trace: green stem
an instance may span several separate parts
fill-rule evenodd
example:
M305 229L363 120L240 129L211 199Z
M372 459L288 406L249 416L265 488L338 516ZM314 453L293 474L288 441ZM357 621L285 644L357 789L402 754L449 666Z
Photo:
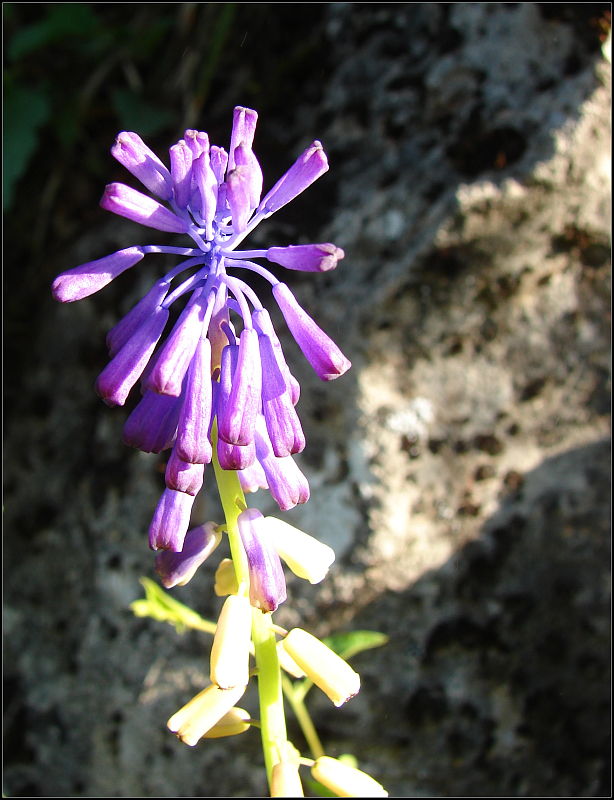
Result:
M236 471L222 469L216 454L217 434L217 423L214 422L212 433L213 455L213 464L220 497L226 520L227 531L232 558L239 587L239 594L247 594L249 590L249 575L247 559L240 537L237 520L239 515L247 506L240 482Z
M324 755L324 750L313 723L300 694L287 676L282 674L282 685L283 691L291 706L303 733L314 759L316 759Z
M255 648L256 662L258 673L258 687L260 706L261 735L268 781L270 786L273 765L279 760L279 746L287 740L282 688L282 682L276 646L276 641L270 613L264 613L258 609L253 609L252 636Z
M262 744L268 781L270 785L273 766L279 758L279 747L287 738L281 681L280 667L277 655L275 630L270 613L264 613L258 609L253 609L252 624L252 637L258 674L258 687L260 706L260 721ZM217 430L215 422L212 431L213 463L221 501L224 510L231 553L240 593L249 594L249 572L246 554L241 541L237 521L240 514L247 506L237 473L221 469L216 452Z

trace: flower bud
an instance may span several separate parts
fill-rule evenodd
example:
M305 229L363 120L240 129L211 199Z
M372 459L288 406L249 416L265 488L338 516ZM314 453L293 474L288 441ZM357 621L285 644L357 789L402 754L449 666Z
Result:
M203 152L200 156L194 160L192 167L193 178L199 197L198 209L205 224L207 238L212 237L212 223L216 212L218 188L216 178L210 163L208 150Z
M205 312L205 300L199 292L188 304L182 312L156 358L155 363L147 379L147 388L162 394L177 396L181 393L182 383L195 351L201 334Z
M149 190L164 200L169 200L172 195L173 183L168 169L149 147L144 143L138 134L124 131L119 133L111 150L111 154Z
M185 141L181 140L169 149L171 169L171 173L173 184L174 201L177 207L181 209L185 209L190 201L192 172L192 162L193 158L192 153Z
M299 774L300 757L298 752L290 742L285 742L279 747L280 755L280 760L273 765L271 777L271 797L304 797L304 794Z
M309 498L310 494L308 481L291 456L279 458L274 455L270 441L268 437L264 420L261 415L257 418L255 442L256 446L256 456L263 469L270 492L281 510L289 510L298 504L306 502Z
M250 149L253 143L258 116L255 110L239 106L236 106L233 112L233 124L231 134L228 167L229 172L234 168L236 155L235 150L241 144Z
M166 488L163 493L156 508L149 530L149 547L154 550L163 549L178 553L182 551L185 536L189 525L192 506L195 498L190 494Z
M234 150L235 165L246 169L250 210L254 210L258 205L262 191L263 181L263 176L261 167L256 157L251 148L242 143Z
M172 716L167 723L167 727L189 746L193 746L226 715L245 692L247 686L240 686L225 691L214 684L203 690Z
M238 582L236 577L236 573L233 561L229 558L223 558L220 563L215 573L214 593L219 597L236 594L238 591Z
M181 552L177 553L162 551L156 555L155 564L155 569L160 578L163 585L167 589L176 586L182 586L188 583L200 566L216 548L221 540L221 535L214 522L208 522L189 531L186 535Z
M86 263L62 273L53 280L52 289L53 297L60 302L73 302L87 297L101 289L125 271L136 264L145 256L140 247L129 247L91 262Z
M332 270L337 266L337 262L343 258L345 254L343 250L330 243L320 243L322 244L293 245L282 247L272 247L267 250L266 257L269 261L279 264L288 269L313 272L322 272Z
M208 739L225 737L237 735L242 733L249 729L250 725L250 714L245 710L234 706L230 711L225 714L209 731L204 734L203 738Z
M328 164L326 156L320 142L316 140L307 148L290 168L277 182L261 202L260 207L265 213L270 214L282 207L304 191L312 183L328 170Z
M274 454L278 457L285 457L302 451L305 446L305 437L281 368L278 362L275 346L269 336L262 334L258 337L262 367L262 410Z
M187 233L187 224L172 212L152 198L132 188L120 183L113 183L106 186L100 205L104 209L138 223L162 231L177 233Z
M245 447L253 442L256 418L261 402L261 385L262 377L258 336L255 330L246 328L242 331L238 348L234 345L226 347L222 354L222 368L220 384L220 396L218 406L218 432L221 439L230 444Z
M305 673L290 656L283 646L283 640L279 640L276 645L278 660L281 668L297 679L301 679L305 677Z
M233 228L235 232L239 233L245 230L252 210L251 202L252 190L252 182L249 167L238 165L229 172L227 177L226 184L227 199L231 211L232 217Z
M249 680L249 656L251 637L252 610L248 596L230 595L224 603L218 620L210 657L210 676L212 681L224 690L247 684Z
M279 605L286 599L286 583L280 559L273 547L267 533L263 515L256 509L248 508L238 516L238 528L247 557L250 580L250 599L252 606L259 608L264 612L275 611Z
M268 489L268 485L264 471L260 463L256 459L250 466L237 472L242 489L246 493L252 493L262 489Z
M344 660L317 638L299 628L293 628L282 641L282 646L296 663L306 674L332 701L337 706L341 705L358 693L360 686L360 677Z
M169 289L169 282L163 279L155 284L149 291L107 334L106 341L110 356L113 357L138 329L155 311L157 307L161 305Z
M96 382L96 389L99 394L108 405L123 405L131 389L140 377L144 370L162 334L169 316L168 310L158 307L153 314L149 316L117 353L101 373Z
M210 372L211 364L211 346L208 338L200 338L188 370L185 395L178 422L176 448L179 457L191 463L210 463L212 455L212 448L209 436L213 402Z
M177 430L177 424L183 399L166 395L161 395L147 390L124 424L123 433L123 441L127 445L148 453L159 453L171 447Z
M337 795L341 797L388 797L388 792L376 781L366 773L331 757L323 756L316 760L311 770L312 777L318 781Z
M351 363L343 354L334 342L319 327L300 305L288 287L281 282L273 286L272 291L292 335L306 358L321 379L327 381L332 380L342 375L350 368Z
M265 518L267 530L272 538L273 544L279 555L296 576L308 580L312 585L321 582L326 575L330 566L335 561L335 554L332 548L306 533L282 520L269 516Z
M175 446L166 465L165 476L165 481L167 488L195 496L202 488L204 476L204 464L194 464L184 461L177 454Z

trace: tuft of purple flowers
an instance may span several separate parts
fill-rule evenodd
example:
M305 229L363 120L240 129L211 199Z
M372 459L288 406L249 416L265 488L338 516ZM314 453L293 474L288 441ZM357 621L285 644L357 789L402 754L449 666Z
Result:
M165 474L166 487L155 511L149 532L149 544L155 550L182 552L194 499L203 484L204 466L211 461L214 447L222 469L236 470L245 491L267 488L283 511L309 499L309 483L291 456L302 451L306 440L295 408L301 388L289 369L269 315L254 291L240 276L245 270L254 272L272 284L272 294L293 337L320 379L329 381L347 372L350 362L300 305L289 288L256 260L264 260L291 270L320 273L334 268L345 253L331 243L282 246L259 250L237 249L255 226L295 198L329 168L321 143L315 140L262 198L263 174L252 148L257 118L256 111L238 106L234 111L229 151L210 143L207 133L189 129L169 151L169 169L133 131L118 134L111 154L158 199L118 182L106 186L101 202L102 208L156 230L190 236L192 247L141 245L129 247L60 274L51 286L54 298L61 302L73 302L93 294L152 253L174 254L184 259L154 284L148 292L106 336L110 360L98 377L95 388L107 405L123 405L134 386L140 381L141 398L124 425L124 442L145 452L171 451ZM166 332L171 305L181 298L188 301L170 331Z

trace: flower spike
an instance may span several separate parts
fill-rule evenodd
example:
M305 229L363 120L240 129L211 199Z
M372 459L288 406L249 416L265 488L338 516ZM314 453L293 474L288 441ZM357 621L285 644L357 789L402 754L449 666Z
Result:
M258 260L295 271L317 273L334 269L345 253L330 242L238 251L237 246L262 220L291 201L329 169L322 143L314 140L268 191L263 191L263 173L254 149L258 113L239 105L234 110L228 148L211 143L206 132L190 128L171 147L165 164L135 132L121 130L112 146L111 155L143 185L143 192L121 182L108 183L101 200L101 208L160 232L187 235L190 246L134 245L61 273L52 284L53 297L63 303L73 302L94 293L154 252L185 258L162 277L154 277L151 288L106 335L110 360L95 382L97 391L108 405L124 405L134 385L140 382L142 396L124 423L123 438L126 444L152 454L170 450L164 474L165 486L149 527L149 546L161 551L157 563L178 586L200 546L188 531L193 502L203 486L204 467L212 460L214 446L221 470L235 470L245 492L267 489L282 511L307 501L310 492L307 479L293 459L307 444L296 407L301 387L288 368L278 336L258 295L235 270L251 270L273 285L273 295L298 345L323 381L337 378L349 368L350 362L298 303L286 283L280 283ZM253 604L267 611L276 607L286 597L281 560L260 518L246 516L242 525L254 575L251 595ZM291 569L311 581L321 580L332 559L329 552L308 546L301 558L290 545L298 534L285 538L279 548ZM172 314L170 333L165 329ZM170 308L180 302L178 313Z

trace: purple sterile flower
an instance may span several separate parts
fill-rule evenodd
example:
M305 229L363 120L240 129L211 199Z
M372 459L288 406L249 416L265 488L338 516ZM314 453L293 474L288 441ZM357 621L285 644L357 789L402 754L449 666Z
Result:
M174 441L178 426L178 422L182 408L182 399L172 396L160 395L147 390L124 424L123 435L123 443L149 453L159 453L171 447Z
M290 331L307 359L322 380L332 380L343 374L350 368L351 364L331 339L325 334L308 314L304 311L290 290L284 283L277 283L273 288L273 293Z
M87 263L59 275L52 284L52 292L55 299L61 302L73 302L84 298L100 290L123 272L137 263L144 257L144 253L140 247L131 247L119 251L92 262Z
M156 155L147 147L138 134L131 132L121 132L117 137L114 145L111 149L112 155L130 172L153 193L165 200L170 200L173 193L173 182L169 171Z
M234 355L234 345L225 348L222 358L222 370L220 380L220 390L225 390L224 379L229 383L229 390L222 406L218 410L218 432L221 439L230 444L245 446L253 442L256 417L260 409L262 376L258 336L254 329L245 328L241 334L235 358L224 359L224 355L228 350Z
M108 405L123 405L131 389L141 376L161 336L169 315L168 310L158 307L153 314L149 316L121 348L101 373L96 382L96 390Z
M181 552L189 524L191 511L195 496L187 493L166 488L159 501L149 529L149 544L152 550L162 549L177 552Z
M174 447L169 458L165 472L165 481L167 488L195 496L200 490L203 484L204 476L204 464L199 463L195 464L187 462L180 458L176 451L176 447Z
M294 461L291 456L283 457L275 457L263 417L261 415L257 421L255 441L256 457L264 472L270 493L279 506L281 510L288 510L299 504L306 503L310 495L309 485L306 478Z
M206 312L206 300L202 295L202 291L196 291L180 316L157 357L155 363L147 379L147 387L161 394L179 396L185 375L191 362L202 332L203 322Z
M284 247L272 247L267 250L266 257L271 262L279 264L289 269L301 271L320 272L328 271L335 268L337 264L345 255L343 250L330 243L295 245Z
M316 273L334 269L345 253L331 242L274 246L264 249L238 249L255 227L302 192L329 169L321 142L314 140L263 197L263 172L253 148L258 114L253 109L235 107L228 151L210 141L206 132L189 129L170 149L167 163L155 155L136 132L122 131L111 148L112 155L142 184L147 193L121 183L110 183L104 191L101 207L148 228L189 237L184 246L148 244L131 246L64 272L53 281L52 294L60 302L72 302L90 296L129 269L150 255L178 256L178 263L163 275L152 277L152 287L106 335L110 360L97 379L96 389L108 405L123 405L137 382L143 395L124 425L124 442L149 453L173 448L166 466L165 488L150 526L150 547L181 552L194 498L202 485L204 465L212 459L214 450L223 470L236 470L246 491L267 487L281 508L290 508L310 497L307 480L291 457L305 447L305 437L295 408L301 390L288 368L279 339L258 295L243 278L251 271L269 283L291 333L315 371L324 381L337 378L349 368L350 362L300 305L290 289L264 266L267 262L289 270ZM171 307L178 302L182 305L168 332Z
M256 509L246 509L238 516L238 528L247 557L250 581L250 601L253 606L260 609L264 612L273 612L286 598L286 584L283 569L280 558L266 529L266 522L261 512Z
M156 555L155 564L155 569L161 579L162 584L167 588L185 585L192 578L196 571L218 545L221 539L221 535L214 522L209 522L192 529L186 534L181 552L161 551Z
M211 345L208 339L201 337L198 343L188 371L184 402L181 407L177 429L176 452L183 460L195 464L211 462L212 448L209 436L213 404L213 397L211 375Z

